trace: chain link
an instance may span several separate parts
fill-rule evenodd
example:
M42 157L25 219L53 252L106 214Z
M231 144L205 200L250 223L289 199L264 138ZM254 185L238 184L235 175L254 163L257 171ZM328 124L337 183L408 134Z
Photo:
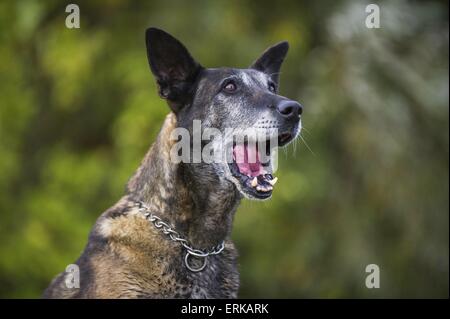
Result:
M156 228L166 235L168 235L172 241L180 243L187 251L185 259L185 263L188 269L195 272L203 270L206 265L206 258L211 255L216 255L221 253L224 249L224 240L219 244L211 249L207 251L202 250L193 248L190 244L188 240L184 238L176 231L175 231L171 225L165 222L159 217L151 212L149 208L142 201L137 201L134 206L138 207L139 211L144 214L145 218L151 222L154 226ZM205 259L202 266L199 268L194 268L189 265L188 260L189 255Z

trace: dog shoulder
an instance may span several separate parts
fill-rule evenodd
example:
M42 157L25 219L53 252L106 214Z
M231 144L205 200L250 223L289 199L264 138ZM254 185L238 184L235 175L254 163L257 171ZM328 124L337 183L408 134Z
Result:
M174 286L174 277L169 270L174 251L169 241L161 240L161 234L156 231L132 203L126 199L122 199L115 205L103 213L98 219L90 234L88 243L81 256L75 263L79 267L80 279L80 287L76 289L69 289L66 284L67 279L70 274L63 272L56 277L44 293L43 298L135 298L163 296L170 287Z

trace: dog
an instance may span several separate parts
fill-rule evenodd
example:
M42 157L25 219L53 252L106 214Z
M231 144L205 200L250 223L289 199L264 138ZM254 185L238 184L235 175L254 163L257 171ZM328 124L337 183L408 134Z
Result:
M254 128L264 132L267 139L274 140L282 147L294 140L301 130L301 116L303 108L299 103L278 94L279 72L289 46L287 42L281 42L269 48L247 69L223 68L204 68L191 55L183 44L165 31L150 27L146 32L147 55L151 71L156 79L160 96L167 101L170 110L156 139L137 170L128 182L125 195L99 217L90 233L87 245L75 265L79 270L79 286L67 285L73 273L63 272L54 279L44 293L44 298L237 298L239 285L236 249L230 238L234 214L242 198L261 200L270 199L276 179L273 175L271 157L264 165L257 155L254 163L247 163L249 153L262 153L246 139L240 144L229 140L234 158L231 162L174 162L171 158L171 151L178 140L171 137L173 130L183 127L192 137L194 120L199 120L202 129L215 128L223 132L228 126L239 132ZM235 161L236 155L244 155L244 161ZM273 149L265 148L270 153Z

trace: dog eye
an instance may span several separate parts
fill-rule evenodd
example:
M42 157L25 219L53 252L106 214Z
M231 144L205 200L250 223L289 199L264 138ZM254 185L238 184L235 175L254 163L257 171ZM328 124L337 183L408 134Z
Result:
M276 93L276 88L275 84L271 83L269 83L269 89L272 93Z
M235 83L230 81L230 82L227 83L223 88L225 91L230 93L236 91L237 87Z

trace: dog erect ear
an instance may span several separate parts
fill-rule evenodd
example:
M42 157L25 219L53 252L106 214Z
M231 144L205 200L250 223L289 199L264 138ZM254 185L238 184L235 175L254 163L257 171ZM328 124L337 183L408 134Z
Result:
M150 68L158 83L159 95L163 98L167 99L169 105L174 112L178 112L185 104L189 103L189 99L192 98L192 87L199 72L203 68L192 57L182 43L167 33L157 28L150 28L146 30L146 38L147 54Z
M263 72L267 74L271 77L273 81L278 82L280 68L283 61L289 49L289 45L287 41L283 41L269 48L252 64L250 68Z

